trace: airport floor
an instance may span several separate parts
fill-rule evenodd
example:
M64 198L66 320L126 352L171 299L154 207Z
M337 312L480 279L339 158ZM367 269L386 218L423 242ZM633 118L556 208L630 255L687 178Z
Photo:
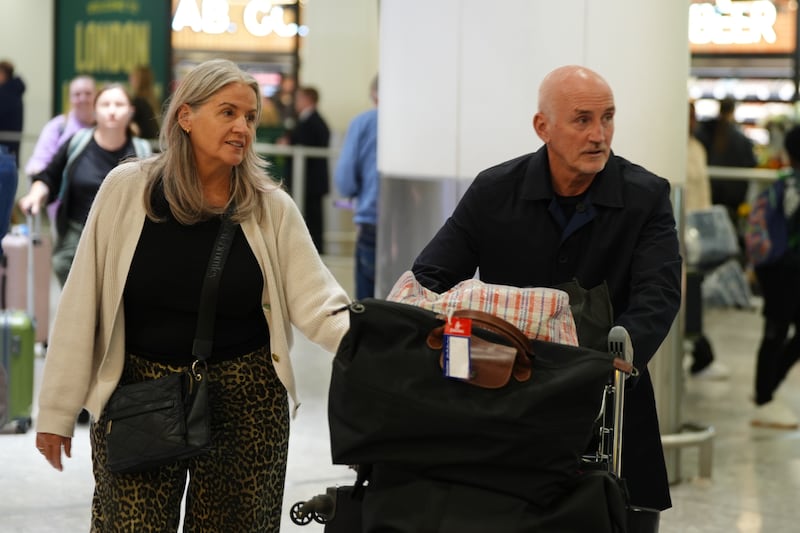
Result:
M755 353L761 330L761 319L757 310L708 309L705 318L706 330L714 346L717 359L733 371L730 379L723 381L685 379L681 405L682 421L715 427L711 479L698 478L698 450L688 447L679 453L679 473L672 486L673 509L662 513L660 533L786 533L798 531L800 519L800 432L757 429L750 426L752 382ZM67 461L63 472L54 471L34 449L35 433L0 435L0 532L67 533L88 531L89 511L93 487L87 427L79 425L73 444L73 458ZM298 416L292 423L281 533L323 532L324 527L314 522L302 527L292 523L289 517L289 507L325 491L326 487L351 483L356 476L344 466L335 466L330 463L326 414L326 397L331 357L298 334L293 355L302 405ZM800 370L795 368L780 390L780 397L800 414ZM326 262L345 287L352 289L352 261L347 258L327 257ZM36 360L37 385L44 361L41 357ZM486 533L495 533L488 525Z

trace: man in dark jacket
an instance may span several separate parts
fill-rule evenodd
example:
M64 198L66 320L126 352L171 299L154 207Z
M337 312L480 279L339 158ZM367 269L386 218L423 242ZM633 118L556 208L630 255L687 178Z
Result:
M327 158L313 157L306 159L304 181L305 188L303 206L303 212L305 220L313 241L319 253L323 253L323 198L329 191L330 184L328 162ZM297 112L297 123L293 130L287 135L288 144L318 147L329 147L330 131L324 119L317 110L317 104L319 100L319 94L317 90L311 87L300 87L297 92L295 98L295 108ZM291 190L291 179L294 161L287 164L287 185Z
M23 127L23 102L22 97L25 90L25 84L20 78L14 76L14 65L8 61L0 61L0 132L21 134ZM15 156L17 167L19 166L19 154L20 140L0 138L0 145L7 147L8 151Z
M610 152L614 127L615 105L612 90L600 75L581 66L559 67L544 78L539 91L539 109L532 120L535 131L546 145L536 152L507 161L480 173L439 232L417 257L412 271L427 288L441 293L478 272L483 282L524 287L553 287L575 280L586 289L607 282L614 314L614 325L624 326L630 334L634 351L634 364L641 374L637 381L630 381L625 401L622 466L632 505L661 510L671 507L667 477L656 412L654 393L647 364L666 336L679 309L681 294L681 261L668 181Z
M750 168L758 165L753 143L739 128L735 119L736 102L729 97L719 101L719 114L717 118L701 122L697 126L695 134L706 149L708 166L713 166ZM713 205L725 205L734 227L739 227L739 206L747 200L748 181L739 179L718 177L711 181L711 200ZM740 237L739 244L743 250L743 242ZM744 254L741 254L742 263L744 263Z

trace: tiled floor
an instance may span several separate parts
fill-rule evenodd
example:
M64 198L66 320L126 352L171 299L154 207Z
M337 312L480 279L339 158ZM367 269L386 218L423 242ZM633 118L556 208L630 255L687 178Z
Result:
M683 420L713 425L716 431L712 480L695 479L697 456L688 450L683 453L683 480L672 488L674 508L663 515L661 532L666 533L692 533L696 532L785 533L800 531L800 432L759 429L748 425L753 409L751 402L755 356L761 331L761 317L757 311L712 309L706 315L705 326L713 342L718 360L732 369L731 379L726 381L687 381L683 401ZM795 367L779 390L778 397L800 414L800 369Z
M697 479L697 452L688 448L681 453L681 480L672 487L674 508L662 514L661 533L779 533L800 531L800 432L757 430L749 426L751 386L755 352L760 333L761 319L756 311L714 309L707 312L706 328L713 342L718 359L733 370L731 380L721 382L687 380L683 402L684 421L714 425L717 433L714 444L712 480ZM73 458L67 462L64 473L51 469L34 450L34 433L0 436L0 532L63 533L87 531L92 482L87 428L79 426L73 446ZM291 524L288 511L292 504L323 492L327 486L352 482L354 475L344 467L330 465L326 416L326 396L331 356L299 337L293 355L303 404L298 417L292 424L282 532L322 532L323 526L315 523L302 527ZM781 396L800 413L800 370L795 369L781 390ZM327 263L345 286L352 287L352 264L348 259L329 258ZM38 359L37 377L44 360Z

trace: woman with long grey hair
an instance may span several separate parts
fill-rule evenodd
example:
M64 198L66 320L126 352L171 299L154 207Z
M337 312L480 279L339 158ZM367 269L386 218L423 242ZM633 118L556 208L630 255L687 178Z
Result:
M293 325L324 349L334 351L348 326L347 313L331 313L348 304L348 297L319 258L300 213L291 198L268 177L265 163L254 151L253 142L261 108L259 83L228 60L212 60L198 65L180 81L162 121L159 155L124 164L111 172L100 189L79 245L72 272L65 286L50 341L39 402L36 447L56 469L62 469L62 454L70 455L75 416L84 405L97 419L91 430L95 490L92 511L92 531L176 531L180 518L180 503L186 488L184 531L279 532L286 465L291 404L298 405L290 357ZM207 361L211 446L206 453L139 473L118 474L108 470L106 444L107 401L118 386L156 378L185 369L193 361L192 349L202 285L215 237L227 212L235 224L235 235L219 283L211 357Z

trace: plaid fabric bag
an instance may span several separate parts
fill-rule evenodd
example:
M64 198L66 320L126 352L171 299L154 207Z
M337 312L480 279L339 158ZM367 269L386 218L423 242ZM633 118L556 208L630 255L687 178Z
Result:
M460 282L448 291L438 294L422 286L411 271L406 271L397 281L388 295L387 300L413 305L439 313L448 314L461 309L468 309L482 311L503 319L515 325L529 338L578 347L578 338L574 319L571 312L568 294L561 290L549 288L524 288L484 283L474 278Z

